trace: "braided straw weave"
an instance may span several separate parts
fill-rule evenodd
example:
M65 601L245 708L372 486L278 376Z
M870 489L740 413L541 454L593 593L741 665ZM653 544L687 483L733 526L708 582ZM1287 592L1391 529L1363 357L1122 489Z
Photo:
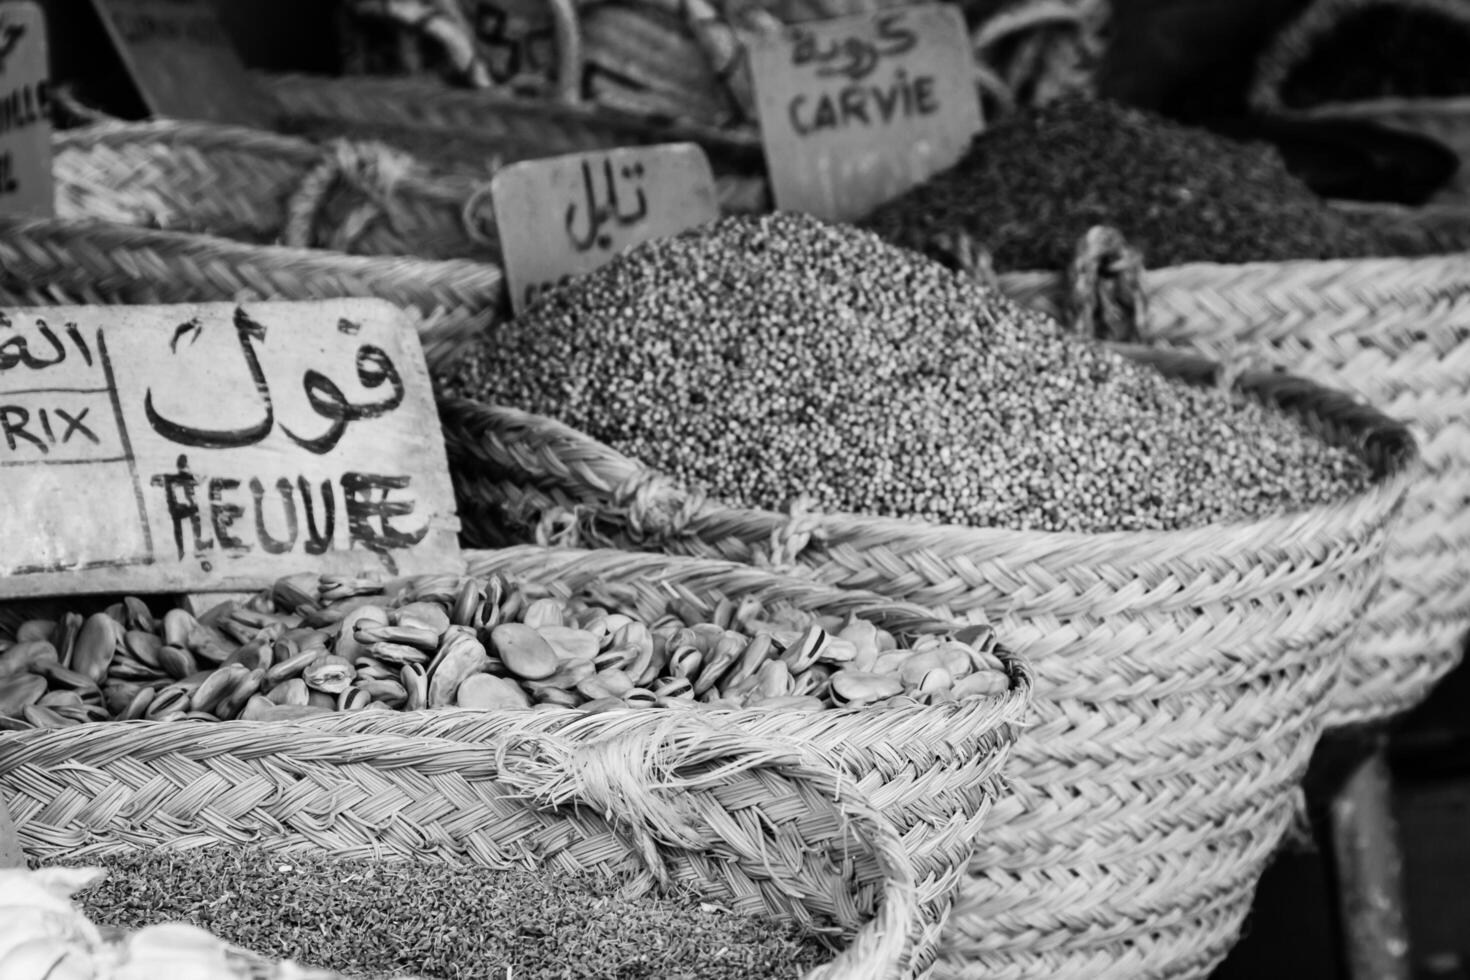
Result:
M1009 693L932 706L840 709L813 714L773 709L631 709L588 715L573 710L352 712L296 723L113 722L0 734L0 786L27 854L43 860L146 848L253 844L289 853L312 851L355 857L438 860L500 868L527 864L617 876L639 887L678 884L747 914L773 914L853 942L829 976L877 978L927 974L940 930L1030 701L1030 670L1001 649L1013 681ZM780 577L746 566L660 555L521 548L469 557L471 575L501 571L532 582L574 589L587 583L629 587L651 619L675 601L713 595L790 602L820 613L867 618L907 640L954 628L920 608Z
M574 531L580 537L760 563L795 561L819 581L906 598L949 613L988 615L1012 647L1036 669L1038 724L1020 737L1008 774L1014 789L992 811L945 936L940 975L958 977L1203 977L1223 957L1247 913L1256 880L1290 822L1294 787L1302 777L1344 652L1380 580L1387 538L1419 459L1408 431L1376 411L1299 378L1246 372L1232 382L1239 391L1298 417L1323 438L1358 451L1376 476L1369 491L1347 500L1266 520L1174 532L1070 534L943 526L842 514L784 514L731 508L683 491L629 459L559 423L522 412L447 399L439 406L466 535L491 538ZM1221 384L1219 366L1196 356L1130 348L1126 352L1193 384Z
M1144 315L1121 315L1103 331L1110 335L1198 353L1240 365L1286 370L1353 394L1409 426L1427 464L1410 488L1400 522L1391 537L1385 561L1385 582L1347 659L1326 720L1331 727L1385 720L1413 708L1459 662L1470 619L1470 260L1459 254L1426 258L1183 265L1141 273ZM1000 287L1016 300L1059 316L1073 316L1063 277L1047 273L1001 275ZM1079 267L1097 266L1082 247Z
M1309 55L1314 45L1329 34L1344 16L1368 7L1391 5L1434 12L1465 25L1464 29L1470 37L1470 8L1460 0L1316 0L1296 20L1283 29L1260 56L1250 95L1251 104L1260 111L1293 117L1324 119L1348 119L1372 122L1436 139L1455 152L1462 164L1449 185L1439 191L1433 201L1443 204L1470 205L1470 96L1430 98L1386 97L1361 101L1324 104L1301 109L1285 106L1281 99L1281 89L1295 67Z
M415 318L430 371L442 370L465 346L509 310L500 269L471 262L349 256L326 251L243 244L214 237L131 227L98 220L30 219L0 216L0 305L134 305L216 301L311 300L345 297L379 297L394 302Z
M493 227L485 227L489 208L479 208L484 182L460 177L431 177L416 160L376 143L335 140L322 147L300 138L207 123L158 121L139 123L104 123L59 132L53 139L53 173L58 217L78 219L103 219L121 224L213 235L248 243L327 249L350 254L415 256L426 259L465 259L499 262L500 254Z

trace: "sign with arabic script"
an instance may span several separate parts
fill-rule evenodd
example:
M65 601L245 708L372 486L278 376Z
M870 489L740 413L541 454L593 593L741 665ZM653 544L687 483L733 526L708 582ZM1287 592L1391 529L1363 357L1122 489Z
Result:
M779 209L802 211L830 221L853 221L959 161L983 123L968 34L960 9L950 5L927 4L797 25L751 38L749 56L763 143L775 201Z
M427 370L414 327L396 307L379 300L354 299L316 302L0 309L0 533L0 596L102 592L249 591L296 572L408 574L456 568L458 523Z
M95 9L151 116L201 121L269 128L275 110L264 92L255 85L222 22L213 0L93 0Z
M0 212L50 216L54 213L54 196L51 169L51 136L48 52L43 11L33 2L6 2L0 2Z
M658 237L666 237L716 219L720 215L712 170L703 149L689 142L581 153L516 163L499 170L491 181L491 196L514 310L519 314L543 291L592 270L633 245Z

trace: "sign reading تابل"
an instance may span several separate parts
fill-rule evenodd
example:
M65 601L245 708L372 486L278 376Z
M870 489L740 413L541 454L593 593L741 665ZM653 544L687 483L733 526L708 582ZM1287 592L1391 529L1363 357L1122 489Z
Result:
M453 494L426 366L413 324L391 303L353 299L316 302L0 309L0 495L7 503L0 511L0 596L102 592L250 591L295 572L408 574L453 568L459 560Z
M779 209L805 212L830 221L852 221L959 161L983 123L968 33L961 11L952 5L926 4L796 25L751 39L748 49L763 143L775 201Z
M491 180L491 195L513 308L518 314L546 290L596 268L632 246L651 239L676 234L720 217L712 168L702 148L690 142L579 153L515 163L500 169Z

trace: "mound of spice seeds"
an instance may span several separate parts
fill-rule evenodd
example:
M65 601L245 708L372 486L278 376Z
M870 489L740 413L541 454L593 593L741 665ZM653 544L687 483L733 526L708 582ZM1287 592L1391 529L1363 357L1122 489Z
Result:
M957 165L874 211L859 223L893 242L943 258L933 244L937 236L963 230L990 250L997 271L1064 269L1072 263L1079 238L1096 224L1118 228L1152 268L1196 261L1228 263L1359 257L1396 253L1366 222L1346 220L1290 173L1272 146L1235 141L1102 100L1068 100L1020 114L979 135Z
M820 509L974 525L1062 531L1168 529L1254 517L1334 499L1363 487L1367 475L1356 458L1313 439L1296 423L1223 390L1188 388L1099 346L1064 334L1059 326L938 265L866 232L791 214L730 218L676 238L649 242L547 297L465 357L446 390L555 417L680 480L739 505L773 508L805 496Z
M376 978L403 976L449 980L535 980L576 977L619 978L794 978L835 955L790 926L734 914L686 895L623 897L610 880L537 871L455 867L434 863L385 863L215 849L86 858L62 863L106 868L108 876L74 900L98 927L132 930L163 922L187 922L254 953L354 976Z
M1290 108L1307 108L1325 103L1397 97L1418 98L1454 97L1470 93L1470 16L1452 16L1447 7L1444 11L1386 2L1343 12L1330 30L1313 42L1307 54L1290 71L1281 84L1280 100Z

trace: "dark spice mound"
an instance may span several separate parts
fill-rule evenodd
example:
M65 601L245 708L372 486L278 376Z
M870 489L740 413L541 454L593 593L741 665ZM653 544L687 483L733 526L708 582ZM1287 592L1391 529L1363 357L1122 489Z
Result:
M963 230L991 251L996 270L1059 270L1071 265L1079 238L1093 225L1109 225L1121 230L1152 268L1195 261L1228 263L1357 257L1389 253L1367 223L1347 221L1288 172L1273 146L1232 141L1204 130L1184 127L1148 113L1103 101L1067 100L1019 115L977 137L960 164L871 213L862 223L892 242L942 258L945 253L931 245L937 235Z
M1307 55L1291 69L1281 87L1281 103L1291 108L1305 108L1328 103L1395 97L1452 97L1470 94L1470 13L1456 17L1449 13L1394 3L1384 3L1344 13L1326 34L1313 43Z
M1367 473L1357 458L1310 435L1296 421L1222 389L1185 386L1098 344L1065 334L1059 325L946 268L861 230L780 212L758 218L729 218L680 237L646 243L541 300L515 321L501 326L458 364L447 391L554 417L675 478L739 505L774 509L806 496L822 511L919 518L932 522L1057 531L1173 529L1266 516L1341 498L1364 487Z
M621 898L608 880L537 872L455 868L438 864L380 863L213 849L85 859L65 863L100 866L109 871L105 881L75 898L95 924L131 929L164 922L187 922L259 954L364 977L408 975L424 978L546 980L553 978L704 978L792 977L834 956L789 927L719 911L686 897Z

